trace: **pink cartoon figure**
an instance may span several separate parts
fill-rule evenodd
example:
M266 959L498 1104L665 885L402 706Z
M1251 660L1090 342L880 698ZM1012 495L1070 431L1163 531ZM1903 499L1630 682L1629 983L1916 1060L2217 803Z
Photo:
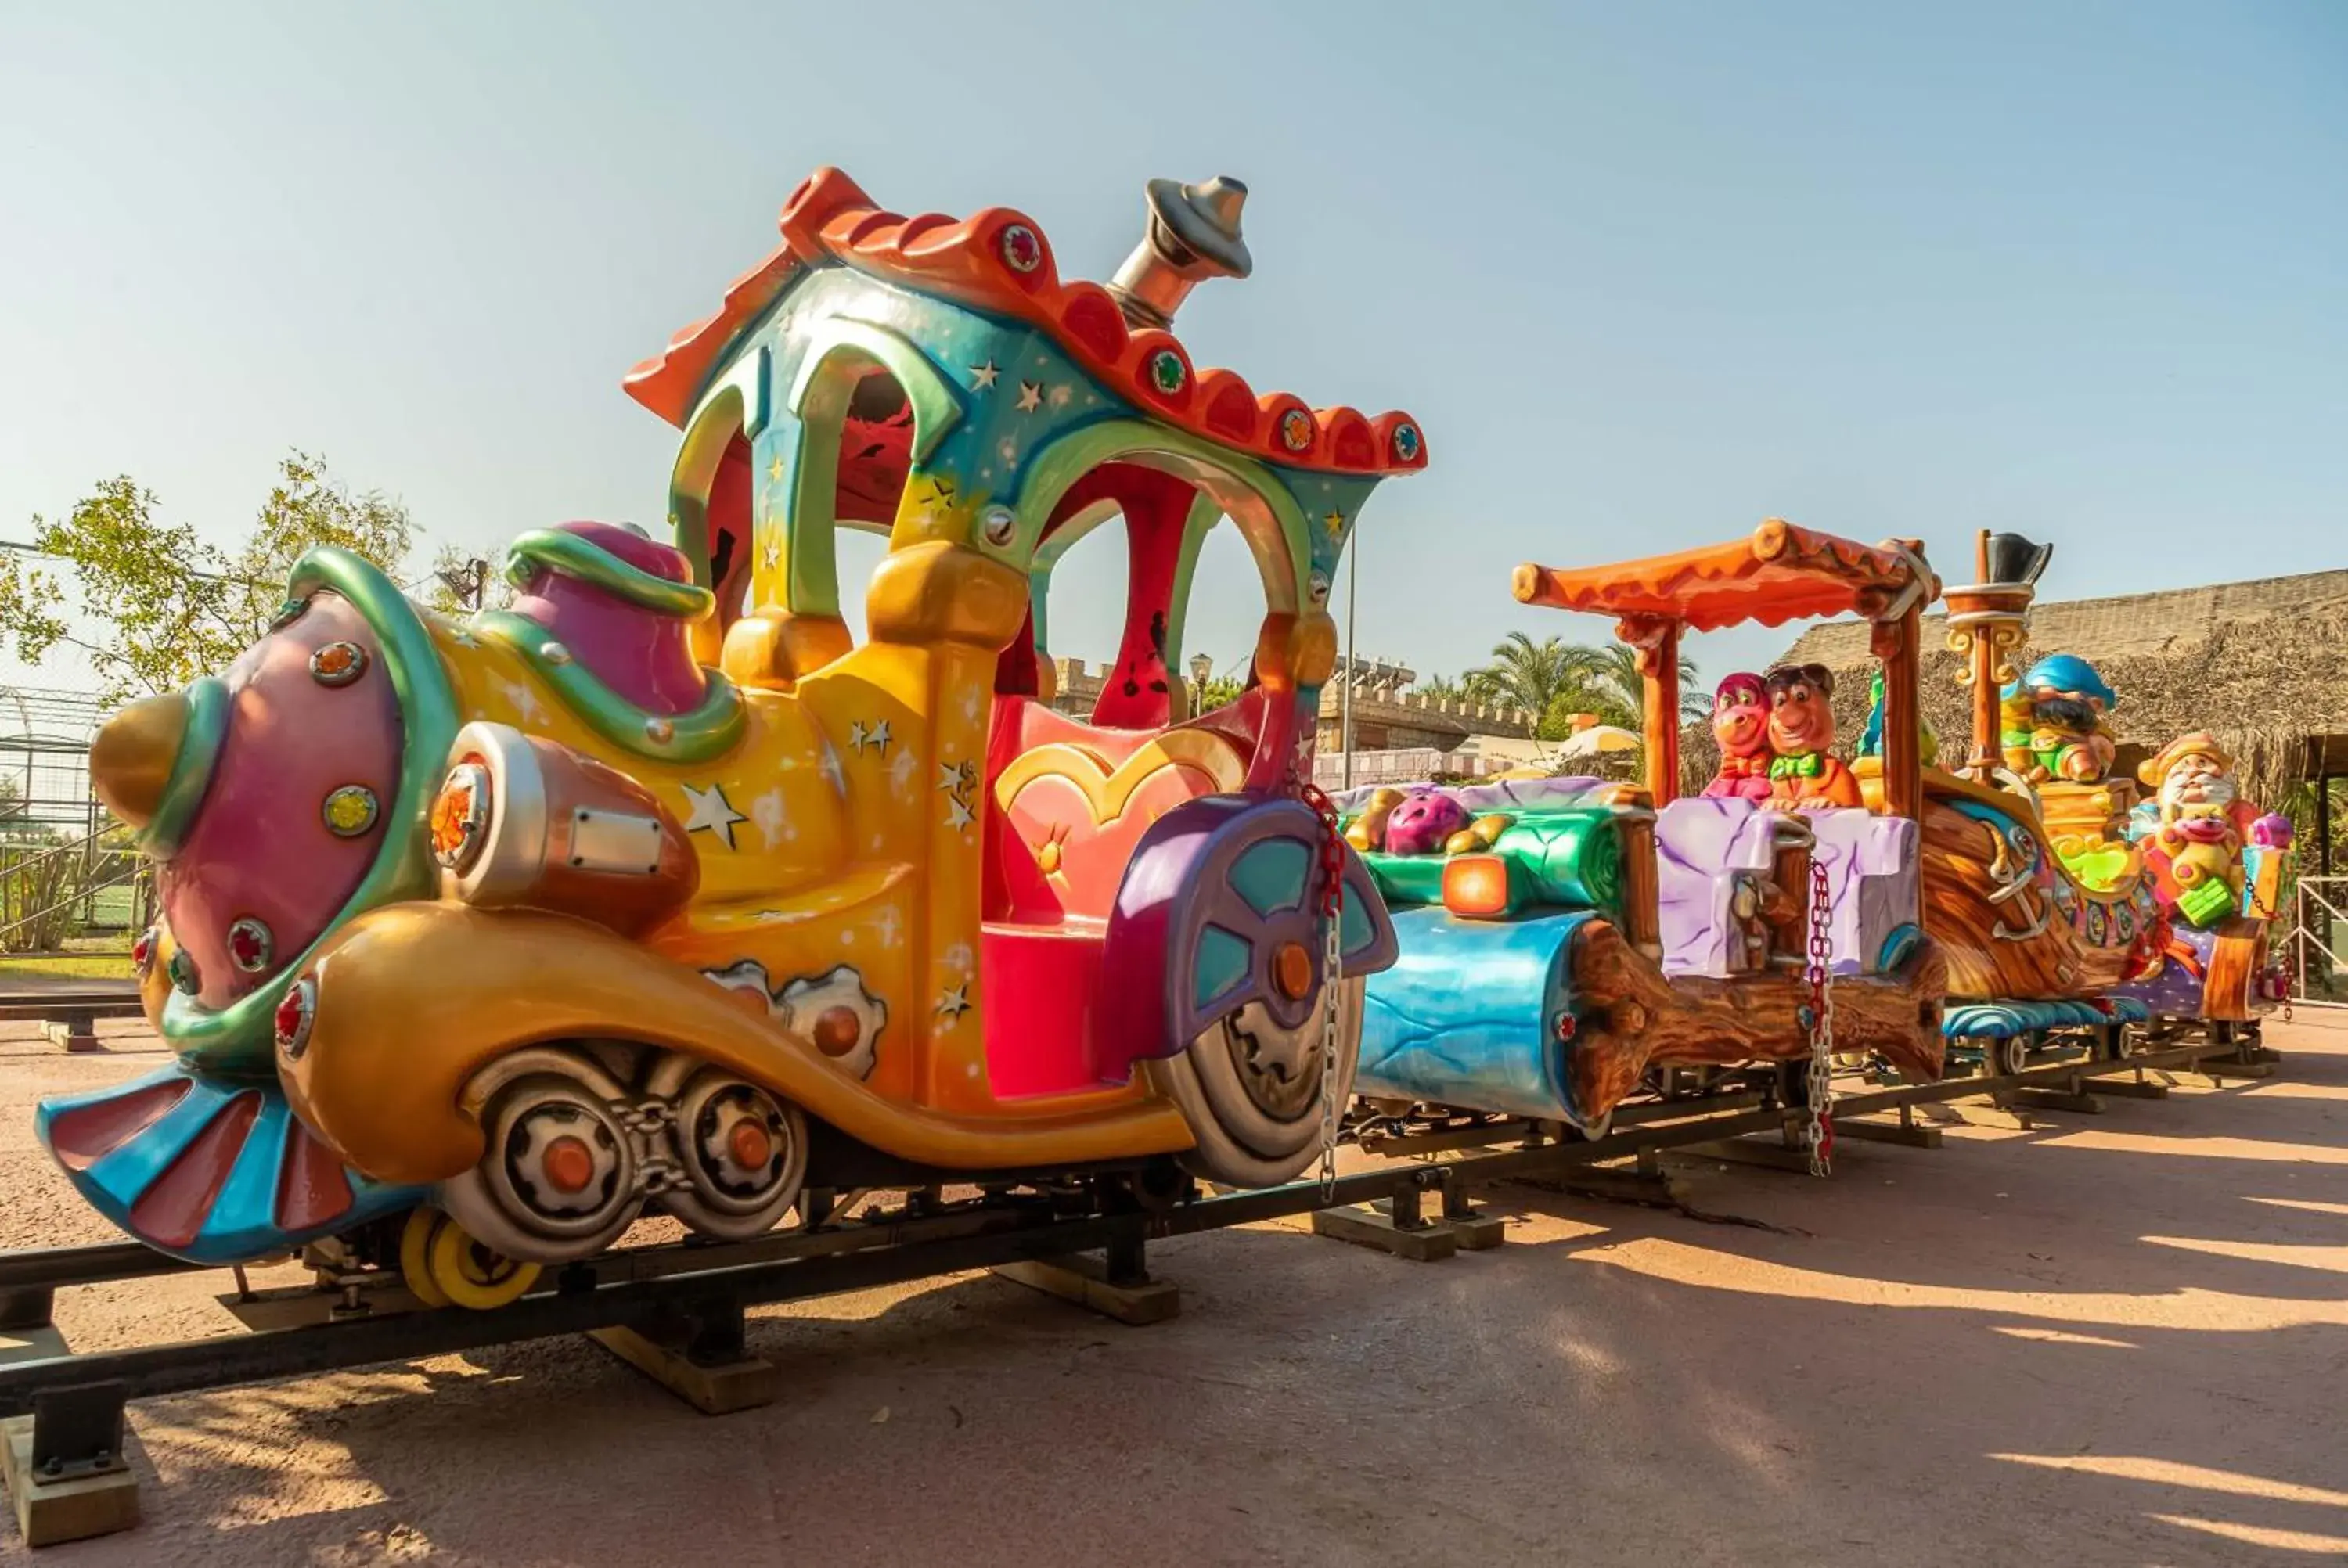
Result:
M1770 763L1772 755L1768 730L1769 707L1761 676L1739 671L1725 677L1716 687L1711 723L1720 753L1719 770L1703 791L1704 796L1766 800L1771 794Z

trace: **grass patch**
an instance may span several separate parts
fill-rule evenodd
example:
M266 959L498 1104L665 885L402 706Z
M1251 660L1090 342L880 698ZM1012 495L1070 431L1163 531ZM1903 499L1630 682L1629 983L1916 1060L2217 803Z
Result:
M134 968L128 955L41 954L19 956L0 956L0 986L13 980L116 980L134 979Z

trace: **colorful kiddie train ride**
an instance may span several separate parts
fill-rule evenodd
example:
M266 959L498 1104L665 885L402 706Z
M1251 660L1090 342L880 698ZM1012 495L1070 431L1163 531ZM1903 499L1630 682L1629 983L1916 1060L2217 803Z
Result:
M1919 614L1940 587L1919 546L1900 540L1869 547L1771 519L1747 538L1708 548L1585 571L1519 567L1513 586L1519 601L1611 615L1643 672L1646 748L1644 787L1580 778L1354 792L1338 803L1394 915L1401 958L1368 982L1357 1090L1376 1115L1498 1111L1595 1134L1624 1097L1670 1070L1790 1065L1789 1090L1819 1104L1832 1054L1877 1055L1926 1080L1941 1073L1943 958L1921 923L1917 688ZM1834 755L1830 685L1821 672L1724 683L1721 722L1750 758L1774 734L1779 765L1740 766L1697 797L1678 794L1679 646L1685 630L1851 612L1867 619L1883 670L1894 737L1881 772L1891 803L1880 815L1863 809L1850 768Z
M658 1211L712 1238L745 1238L778 1225L810 1188L1070 1180L1160 1200L1189 1173L1231 1185L1285 1182L1324 1151L1351 1083L1361 986L1395 951L1374 882L1297 782L1336 644L1327 590L1358 512L1379 479L1425 466L1426 443L1407 415L1314 408L1193 363L1168 323L1198 281L1248 273L1237 182L1151 183L1148 236L1108 286L1064 280L1043 232L1016 210L899 217L827 168L781 209L782 245L624 384L683 434L668 494L674 542L594 522L525 533L508 557L513 603L458 623L418 610L375 567L331 548L302 560L270 631L221 674L114 717L92 753L98 789L158 861L162 918L138 947L147 1010L179 1060L133 1084L44 1104L39 1132L83 1194L135 1237L212 1264L283 1253L321 1238L400 1266L427 1301L492 1307ZM1040 589L1070 541L1115 518L1125 528L1132 572L1123 647L1089 720L1050 708ZM1245 695L1196 714L1176 673L1187 580L1207 531L1228 518L1253 554L1267 601ZM885 532L859 646L839 610L834 531Z

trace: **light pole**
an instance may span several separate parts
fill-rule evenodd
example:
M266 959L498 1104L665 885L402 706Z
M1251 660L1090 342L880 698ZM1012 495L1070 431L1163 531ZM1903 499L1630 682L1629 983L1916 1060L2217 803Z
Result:
M1203 652L1193 654L1188 662L1190 678L1189 705L1191 717L1198 717L1203 710L1203 695L1212 672L1212 661L1210 656Z
M1353 693L1355 671L1355 632L1360 545L1357 539L1348 556L1347 610L1344 684L1341 692L1342 790L1350 791L1354 785L1354 753Z

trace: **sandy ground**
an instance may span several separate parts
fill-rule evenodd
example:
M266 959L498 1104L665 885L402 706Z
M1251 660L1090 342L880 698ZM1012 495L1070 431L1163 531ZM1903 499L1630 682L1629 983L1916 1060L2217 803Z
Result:
M2240 1563L2348 1554L2348 1450L2337 1439L2348 1364L2348 1023L2310 1022L2269 1030L2289 1060L2278 1080L2048 1117L2036 1132L1970 1130L1937 1152L1850 1144L1832 1182L1706 1165L1694 1180L1695 1207L1779 1226L1767 1230L1501 1188L1494 1202L1522 1218L1501 1250L1416 1266L1273 1225L1186 1239L1152 1255L1187 1293L1179 1321L1128 1329L983 1275L760 1315L751 1343L783 1367L788 1392L774 1408L712 1420L692 1412L585 1341L555 1341L405 1367L133 1407L149 1522L136 1533L43 1552L50 1563L796 1564L804 1563ZM0 1246L105 1238L30 1143L29 1108L38 1093L123 1077L148 1060L126 1030L111 1057L67 1060L22 1039L0 1044ZM57 1320L84 1347L227 1328L201 1276L66 1292Z

